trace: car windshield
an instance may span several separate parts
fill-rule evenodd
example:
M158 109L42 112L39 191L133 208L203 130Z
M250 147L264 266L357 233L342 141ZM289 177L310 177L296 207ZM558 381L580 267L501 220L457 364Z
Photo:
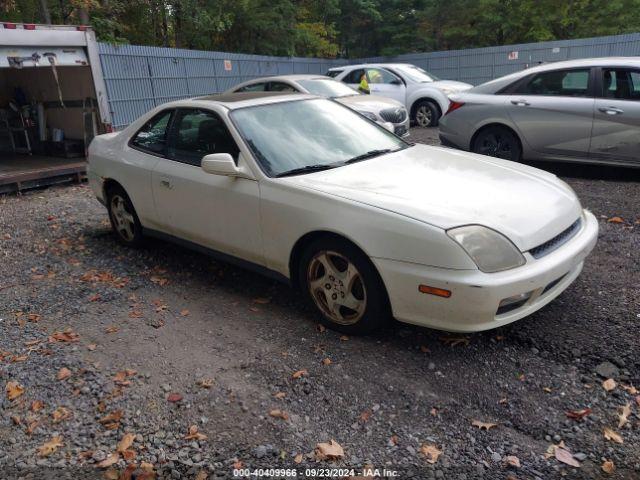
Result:
M402 65L398 66L394 66L394 70L396 70L404 76L412 81L421 83L437 81L439 80L439 78L423 69L413 65Z
M347 84L330 79L303 79L296 82L310 93L315 95L333 98L356 95L360 94L346 85Z
M350 161L359 161L408 147L407 143L377 124L366 119L357 113L333 101L324 99L311 99L273 103L237 109L231 112L231 118L262 168L268 176L283 176L289 173L302 173L343 166Z

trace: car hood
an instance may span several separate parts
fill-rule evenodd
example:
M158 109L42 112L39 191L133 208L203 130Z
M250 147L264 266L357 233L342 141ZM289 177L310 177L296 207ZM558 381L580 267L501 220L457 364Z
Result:
M470 89L474 86L467 83L449 80L439 80L428 84L440 88L445 88L459 92L465 91Z
M384 109L391 108L404 107L404 105L398 101L380 96L374 95L355 95L335 98L336 101L355 110L366 110L374 112L377 112Z
M471 224L483 225L496 230L507 236L521 251L526 251L549 240L571 225L581 215L581 205L570 187L553 175L538 169L511 162L440 147L416 145L404 150L339 168L286 178L289 183L389 211L445 229Z

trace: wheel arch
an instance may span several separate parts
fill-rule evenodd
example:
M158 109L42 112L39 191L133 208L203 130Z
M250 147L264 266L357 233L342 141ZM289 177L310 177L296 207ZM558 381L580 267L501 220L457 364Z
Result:
M495 127L503 128L509 131L514 135L518 142L520 147L521 155L524 155L524 147L523 142L518 133L515 129L504 123L498 122L491 122L481 126L475 131L470 140L468 148L470 152L473 152L473 147L476 140L479 134L485 130Z
M103 197L106 203L107 199L107 195L109 191L115 187L119 187L126 192L126 191L120 182L112 178L106 178L103 182L102 189Z
M411 105L409 113L412 120L414 118L416 110L418 106L422 102L429 102L434 104L438 111L440 119L443 115L443 111L438 100L430 96L422 95L415 99Z
M315 230L305 234L297 240L292 249L289 260L290 283L294 289L300 288L300 279L298 278L299 266L303 253L310 244L322 238L332 238L346 243L360 251L371 263L383 287L388 302L389 300L387 289L381 274L375 264L370 257L360 245L343 234L327 230Z

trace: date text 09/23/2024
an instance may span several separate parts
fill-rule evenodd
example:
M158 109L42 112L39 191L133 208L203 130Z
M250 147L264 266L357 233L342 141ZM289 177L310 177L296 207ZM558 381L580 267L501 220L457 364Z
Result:
M365 467L361 469L345 468L307 468L303 469L289 468L280 468L234 469L233 474L234 478L303 478L314 479L363 477L368 478L399 478L399 472L395 470L391 470L384 468Z

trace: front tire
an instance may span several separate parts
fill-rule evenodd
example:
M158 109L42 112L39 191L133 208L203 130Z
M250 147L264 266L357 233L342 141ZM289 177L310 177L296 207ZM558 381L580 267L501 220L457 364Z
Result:
M129 197L123 188L118 185L114 185L107 190L107 206L110 222L117 239L121 243L128 246L136 247L140 245L143 239L142 228L137 214Z
M416 125L424 128L437 126L440 118L440 112L436 104L431 101L425 100L417 103L414 109L413 119Z
M522 153L522 149L519 139L512 131L507 128L498 126L492 126L481 131L476 137L473 143L472 149L474 153L500 158L513 161L520 161Z
M306 248L301 258L299 269L300 284L308 302L320 312L322 323L329 328L348 334L363 334L371 332L383 326L391 317L387 294L380 276L368 257L354 246L340 239L327 237L316 240Z

